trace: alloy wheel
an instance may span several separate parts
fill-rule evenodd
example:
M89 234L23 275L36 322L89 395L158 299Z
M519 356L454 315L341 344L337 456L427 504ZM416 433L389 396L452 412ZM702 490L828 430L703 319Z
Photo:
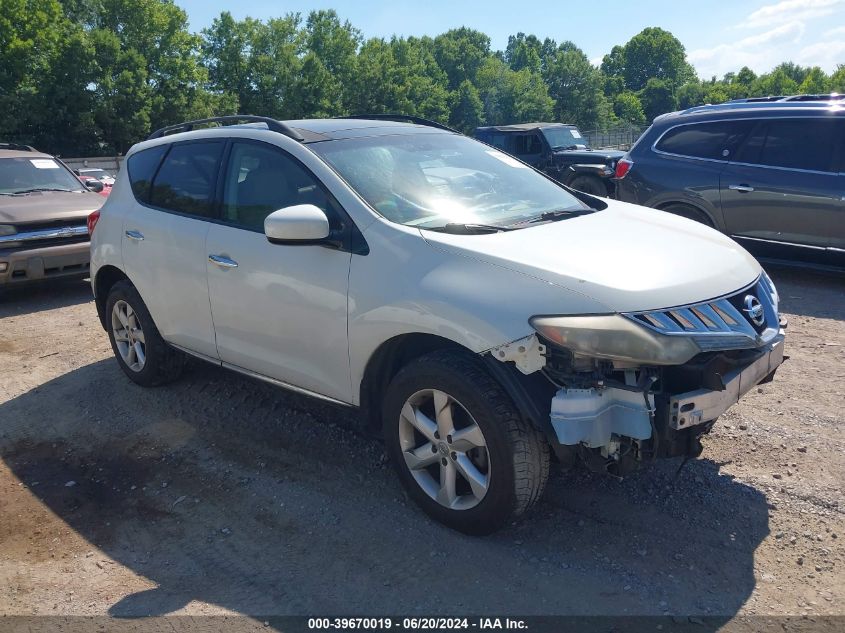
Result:
M417 483L428 496L447 508L464 511L475 506L485 497L490 484L490 456L482 430L466 409L455 398L440 390L429 389L416 392L406 401L400 413L399 428L400 445L405 463Z
M139 319L130 305L125 300L118 300L113 306L111 318L113 336L118 351L126 366L134 372L140 372L144 367L146 360L145 337Z

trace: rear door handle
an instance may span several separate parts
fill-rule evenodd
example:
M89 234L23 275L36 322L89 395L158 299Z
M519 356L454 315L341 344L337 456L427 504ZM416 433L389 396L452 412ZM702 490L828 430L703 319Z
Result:
M144 235L138 231L132 230L125 231L125 236L130 239L136 241L144 241Z
M208 257L208 261L220 267L225 268L238 268L238 262L224 256L211 254Z
M753 187L743 184L739 184L737 185L729 185L728 189L744 193L749 193L754 191Z

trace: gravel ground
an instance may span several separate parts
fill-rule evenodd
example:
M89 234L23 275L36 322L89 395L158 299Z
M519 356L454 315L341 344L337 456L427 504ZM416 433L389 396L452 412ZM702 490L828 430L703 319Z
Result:
M725 415L708 438L701 458L681 466L677 459L660 463L622 481L581 471L553 472L544 499L527 519L489 538L469 538L433 524L407 500L384 460L380 443L356 433L354 415L197 362L185 378L170 386L149 390L132 385L120 372L97 320L87 284L79 282L10 291L0 301L0 615L329 614L667 614L750 622L755 615L845 615L845 444L839 428L845 395L845 282L842 278L773 269L789 324L786 362L773 383L759 387Z

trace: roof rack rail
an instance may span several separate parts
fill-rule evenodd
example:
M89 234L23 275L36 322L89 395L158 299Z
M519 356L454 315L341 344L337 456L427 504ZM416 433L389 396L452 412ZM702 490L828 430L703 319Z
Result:
M845 95L837 93L831 93L827 94L809 94L785 95L758 97L752 97L733 99L725 103L752 103L775 102L805 102L828 101L834 101L845 100Z
M31 146L27 145L9 142L0 142L0 150L28 151L33 152L37 152L38 150Z
M406 122L435 128L460 134L460 132L446 125L424 118L410 115L396 114L354 114L356 115L338 116L333 118L338 119L353 119L393 121L398 122Z
M280 121L267 117L248 115L228 115L226 116L214 117L190 121L174 125L164 127L153 132L147 139L148 140L159 138L175 133L191 131L198 125L213 123L219 123L221 127L228 125L232 125L243 122L252 123L265 123L270 131L278 132L299 142L305 139L298 133L288 126Z

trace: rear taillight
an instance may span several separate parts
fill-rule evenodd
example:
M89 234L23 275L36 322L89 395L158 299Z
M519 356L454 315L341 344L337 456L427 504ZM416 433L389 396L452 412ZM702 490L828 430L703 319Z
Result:
M88 216L87 221L87 227L89 235L93 235L93 233L100 217L100 211L98 210L93 212Z
M617 163L615 171L615 179L623 179L627 174L630 170L633 165L633 161L626 158L621 158Z

